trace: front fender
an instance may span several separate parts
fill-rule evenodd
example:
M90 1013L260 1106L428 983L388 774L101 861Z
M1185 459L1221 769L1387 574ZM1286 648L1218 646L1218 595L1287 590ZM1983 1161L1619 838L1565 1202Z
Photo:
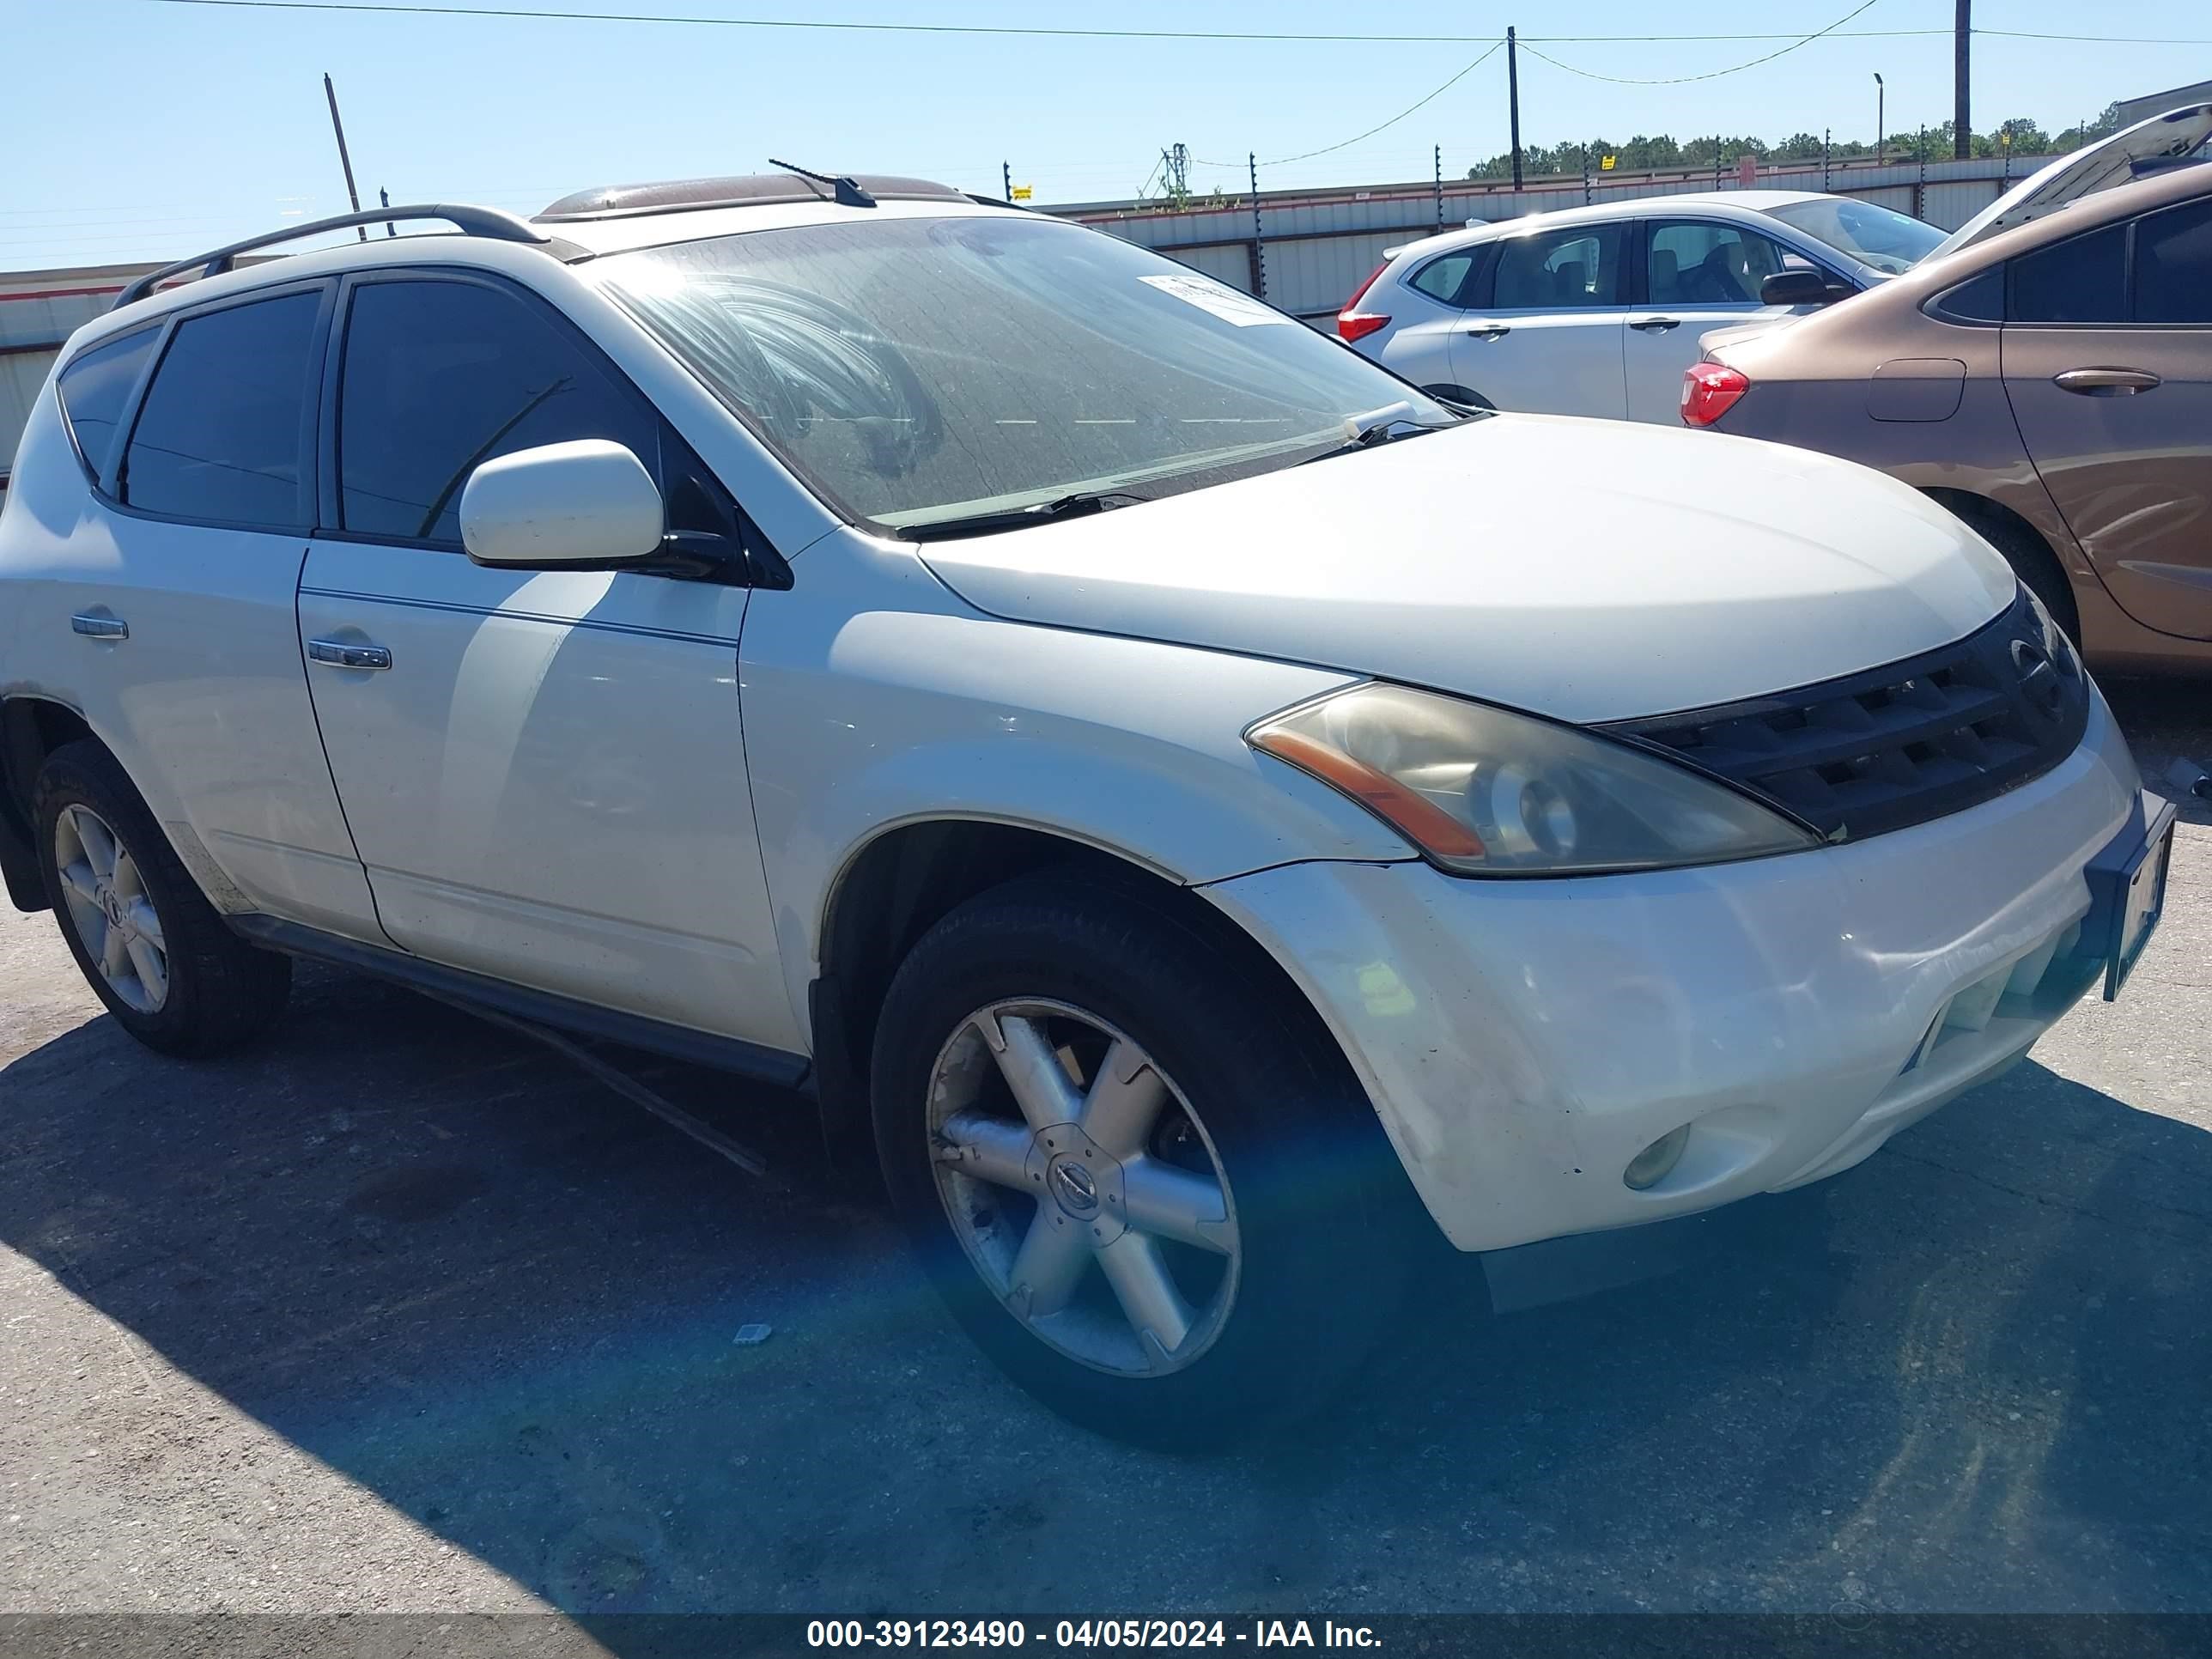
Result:
M1109 851L1188 885L1303 860L1399 860L1414 856L1407 844L1367 812L1312 778L1249 750L1240 735L1257 718L1349 682L1340 672L1146 641L1020 624L979 616L947 596L939 611L866 611L842 618L811 648L800 606L770 630L749 618L749 644L773 636L778 648L746 655L744 696L746 744L760 836L788 988L800 1013L820 959L822 927L838 879L876 837L918 821L967 820L1020 824Z

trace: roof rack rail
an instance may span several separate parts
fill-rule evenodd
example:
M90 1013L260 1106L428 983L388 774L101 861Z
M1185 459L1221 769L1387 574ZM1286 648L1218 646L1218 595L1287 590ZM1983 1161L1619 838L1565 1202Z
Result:
M204 278L233 270L237 255L341 229L402 220L447 222L467 235L544 246L556 240L514 216L492 209L463 205L422 204L386 207L326 218L251 238L164 266L137 279L123 289L112 309L119 309L147 296L168 278L198 269Z

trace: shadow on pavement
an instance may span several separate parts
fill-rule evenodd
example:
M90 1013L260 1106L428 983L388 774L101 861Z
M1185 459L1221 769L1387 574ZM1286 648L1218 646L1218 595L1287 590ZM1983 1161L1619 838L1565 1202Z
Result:
M1481 1324L1464 1268L1431 1285L1408 1337L1361 1388L1296 1438L1194 1464L1126 1451L1066 1430L1000 1382L940 1317L879 1212L815 1180L810 1129L793 1103L720 1101L804 1178L787 1190L760 1187L528 1044L405 993L332 975L303 975L294 1016L268 1048L228 1064L188 1068L146 1054L100 1018L0 1071L0 1236L198 1382L556 1606L574 1612L801 1609L851 1614L1590 1608L2206 1608L2212 1589L2200 1528L2211 1507L2212 1136L2024 1065L1832 1183L1738 1210L1710 1261L1668 1279ZM690 1075L694 1106L733 1086ZM732 1343L745 1322L775 1328L757 1347Z

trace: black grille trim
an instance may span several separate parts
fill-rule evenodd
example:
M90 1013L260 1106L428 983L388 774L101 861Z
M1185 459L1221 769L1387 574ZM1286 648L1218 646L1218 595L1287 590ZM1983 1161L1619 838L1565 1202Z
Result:
M1887 665L1759 698L1604 726L1604 732L1655 748L1788 811L1834 842L1862 839L1961 811L2042 775L2074 751L2086 732L2090 690L2079 657L2023 589L2003 614L1952 646Z

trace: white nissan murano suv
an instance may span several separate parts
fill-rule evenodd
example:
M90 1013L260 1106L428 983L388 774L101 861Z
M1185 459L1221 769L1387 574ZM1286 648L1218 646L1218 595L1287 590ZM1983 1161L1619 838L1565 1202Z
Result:
M70 341L28 422L0 526L0 862L18 907L51 909L91 985L122 1027L165 1054L215 1054L277 1018L295 957L342 963L494 1010L720 1065L810 1097L839 1144L871 1138L894 1205L954 1315L1007 1373L1074 1419L1146 1441L1200 1443L1310 1407L1342 1382L1401 1310L1426 1226L1466 1252L1656 1221L1827 1176L2015 1060L2093 983L2112 994L2158 913L2169 825L2071 646L1988 544L1907 487L1823 456L1687 431L1454 410L1257 301L1115 237L919 181L781 173L573 195L530 222L465 206L378 210L365 220L452 226L239 265L238 255L355 217L217 250L142 281Z

